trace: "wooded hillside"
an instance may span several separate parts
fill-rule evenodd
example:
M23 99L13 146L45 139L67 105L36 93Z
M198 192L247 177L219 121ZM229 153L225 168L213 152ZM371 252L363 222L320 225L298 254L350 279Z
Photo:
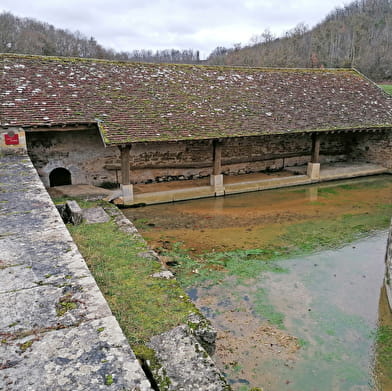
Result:
M130 61L151 62L199 63L199 52L191 49L187 50L178 50L172 49L156 51L146 50L134 50L130 52L117 52L111 49L105 48L96 41L93 37L89 38L78 32L71 32L67 30L56 28L52 25L29 18L23 18L17 17L8 12L0 13L0 53L17 53L42 55L106 59Z
M242 48L238 46L229 49L220 47L216 48L207 61L211 64L284 67L354 67L374 80L381 80L392 79L392 0L358 0L342 8L337 9L327 16L324 21L309 31L305 24L300 24L280 38L276 38L267 30L258 37L254 37L255 44Z

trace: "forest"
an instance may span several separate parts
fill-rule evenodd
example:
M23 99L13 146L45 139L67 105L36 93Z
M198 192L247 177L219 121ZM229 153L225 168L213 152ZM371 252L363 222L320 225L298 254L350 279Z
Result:
M352 67L357 69L372 79L379 81L392 79L392 0L358 0L344 7L336 9L332 12L320 23L311 29L301 22L282 37L274 37L268 29L258 36L252 38L252 43L244 47L237 45L231 48L218 47L209 55L208 64L256 66L261 67L324 67L329 68Z
M105 59L142 62L179 63L199 63L199 52L191 49L185 50L170 49L155 51L145 49L119 52L105 48L96 41L94 37L87 37L78 31L74 32L62 29L55 28L53 25L30 18L20 18L8 12L0 13L0 53L17 53L41 55Z
M321 22L312 29L302 22L281 37L275 37L267 28L259 35L253 37L248 45L237 44L230 48L218 47L211 52L206 61L200 61L199 50L191 49L183 50L171 49L155 51L145 49L117 52L112 49L105 48L92 37L87 37L80 33L56 28L52 25L29 18L21 18L6 12L0 13L0 53L19 53L58 56L67 56L130 61L168 63L187 63L191 64L206 63L213 65L236 65L258 67L322 67L330 68L343 67L354 67L372 79L378 81L392 80L392 0L356 0L348 5L334 10Z

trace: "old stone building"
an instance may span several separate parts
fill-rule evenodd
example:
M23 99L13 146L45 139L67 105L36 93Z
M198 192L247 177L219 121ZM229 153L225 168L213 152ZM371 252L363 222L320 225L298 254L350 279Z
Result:
M285 169L308 164L307 176L316 181L319 175L320 164L340 162L369 162L392 170L392 98L354 69L276 69L131 63L98 60L2 54L0 58L2 74L0 89L0 129L2 143L12 143L12 138L25 133L29 154L45 185L121 183L125 192L129 190L128 197L132 197L132 184L211 176L211 187L222 188L225 175Z

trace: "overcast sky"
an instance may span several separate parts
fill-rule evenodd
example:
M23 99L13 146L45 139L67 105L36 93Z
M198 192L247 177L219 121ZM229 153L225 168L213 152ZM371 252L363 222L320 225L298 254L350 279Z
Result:
M236 43L247 44L252 36L261 34L265 29L269 29L274 35L279 36L302 22L311 27L323 20L326 15L337 7L341 7L350 1L332 0L30 0L1 0L0 11L8 11L18 16L34 18L74 32L78 30L88 37L93 36L103 46L120 51L131 51L135 49L164 49L171 48L200 50L203 57L207 55L217 46L231 47Z

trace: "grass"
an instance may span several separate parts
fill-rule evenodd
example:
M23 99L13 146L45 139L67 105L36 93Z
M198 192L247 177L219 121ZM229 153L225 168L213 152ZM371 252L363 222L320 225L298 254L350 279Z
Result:
M153 336L165 332L178 325L187 322L188 314L197 311L175 279L169 280L150 277L152 273L162 270L159 262L144 257L139 254L147 250L145 242L138 235L132 236L121 232L113 220L107 223L95 224L82 224L78 226L68 226L74 240L78 246L109 305L137 356L144 359L145 343ZM98 204L89 202L84 206L93 206Z
M392 95L392 85L379 85L379 88L380 86L383 90Z

